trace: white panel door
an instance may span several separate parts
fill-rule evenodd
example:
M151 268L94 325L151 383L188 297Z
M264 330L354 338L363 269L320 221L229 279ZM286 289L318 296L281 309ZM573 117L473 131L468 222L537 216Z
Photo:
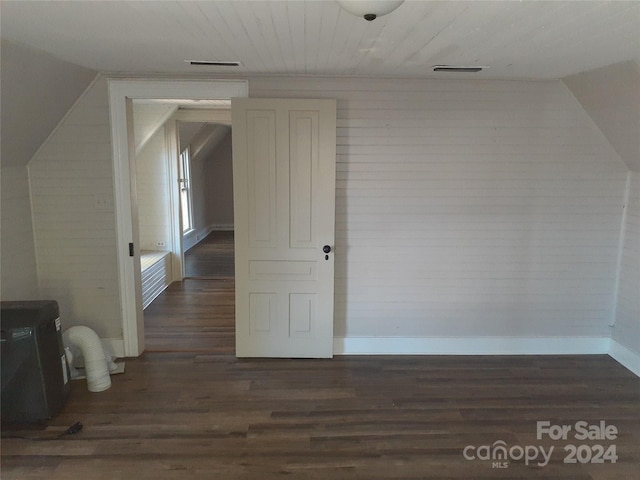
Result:
M336 127L336 100L232 99L236 283L236 355L240 357L332 357L333 351L335 181Z

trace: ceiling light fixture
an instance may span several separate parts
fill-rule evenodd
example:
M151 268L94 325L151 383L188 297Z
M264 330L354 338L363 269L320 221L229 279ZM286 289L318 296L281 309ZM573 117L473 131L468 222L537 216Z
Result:
M433 72L453 72L470 73L474 73L479 72L490 67L486 66L465 66L443 65L433 65Z
M368 21L372 21L379 17L390 13L399 7L405 0L336 0L340 7L346 11L356 16L362 17Z

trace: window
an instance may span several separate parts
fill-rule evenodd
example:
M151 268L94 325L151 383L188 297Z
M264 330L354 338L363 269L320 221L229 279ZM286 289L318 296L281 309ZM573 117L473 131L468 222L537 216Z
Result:
M191 187L190 156L190 149L188 145L187 147L180 155L180 163L179 161L180 170L179 175L181 208L182 210L182 228L183 234L193 230L192 200Z

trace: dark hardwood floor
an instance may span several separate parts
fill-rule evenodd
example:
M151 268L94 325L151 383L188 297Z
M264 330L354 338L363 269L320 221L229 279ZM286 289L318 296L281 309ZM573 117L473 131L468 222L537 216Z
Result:
M2 438L1 475L2 480L32 479L135 480L339 480L496 479L639 480L640 476L640 380L608 356L345 356L327 360L242 359L234 358L234 284L232 276L203 280L189 279L171 286L145 312L147 350L140 358L126 359L126 373L112 376L112 387L103 393L89 393L84 380L73 381L71 397L61 413L43 426L3 428L3 434L30 438ZM599 426L601 421L618 429L616 439L576 440L576 421ZM583 460L615 444L616 463L564 463L569 443L575 445ZM538 420L573 428L565 440L536 437ZM506 463L476 458L503 445L514 455ZM51 440L77 420L85 424L82 432ZM528 462L518 453L535 450L537 458ZM553 448L548 464L544 465L540 447L547 453Z
M172 284L148 306L144 313L145 333L145 347L147 352L188 352L218 354L235 354L235 284L233 278L228 279L187 279Z
M235 293L234 270L234 239L233 232L223 231L214 231L198 244L185 253L185 268L186 278L181 282L175 282L149 305L144 311L146 352L190 352L214 354L235 354Z
M112 376L113 387L102 393L88 393L84 381L74 381L71 397L63 411L43 428L11 433L35 437L56 435L78 420L84 423L82 432L55 440L2 439L2 479L138 479L224 479L368 479L554 479L589 480L639 479L640 466L640 380L607 356L483 357L338 357L331 360L239 360L229 355L204 355L181 353L146 353L137 359L127 359L125 374ZM511 447L555 448L546 467L537 465L542 456L526 465L524 459L509 459L508 468L493 468L490 460L464 459L465 447L493 446L501 440ZM616 440L578 441L571 434L567 441L536 438L536 421L546 421L559 425L574 425L579 421L616 426L619 432ZM566 444L585 445L590 455L592 445L616 446L617 464L564 464Z
M199 243L186 252L184 257L185 267L185 277L190 278L225 279L234 279L234 233L231 231L213 231Z

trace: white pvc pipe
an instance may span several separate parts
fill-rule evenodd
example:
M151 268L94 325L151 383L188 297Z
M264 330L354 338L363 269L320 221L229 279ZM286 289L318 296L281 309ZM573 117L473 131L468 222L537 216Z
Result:
M63 341L79 349L84 357L84 361L88 390L92 392L100 392L108 389L111 385L107 360L100 340L97 334L91 329L85 326L74 326L63 332Z

